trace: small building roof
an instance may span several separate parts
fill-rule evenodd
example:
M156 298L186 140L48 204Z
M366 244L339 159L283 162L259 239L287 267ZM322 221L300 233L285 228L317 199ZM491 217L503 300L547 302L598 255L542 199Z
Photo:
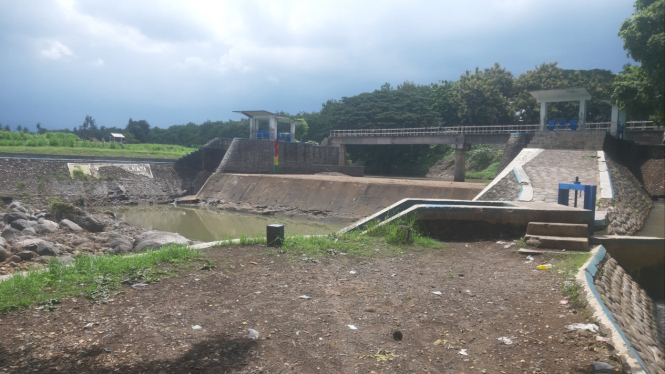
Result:
M545 102L562 102L571 101L590 100L592 96L584 87L569 87L565 88L561 88L542 90L528 91L535 98L538 103Z
M110 133L111 136L117 138L125 138L125 136L121 134L117 133Z
M274 115L275 114L264 110L246 110L244 111L234 111L235 113L239 113L244 115L250 118L261 117L268 117L272 115Z

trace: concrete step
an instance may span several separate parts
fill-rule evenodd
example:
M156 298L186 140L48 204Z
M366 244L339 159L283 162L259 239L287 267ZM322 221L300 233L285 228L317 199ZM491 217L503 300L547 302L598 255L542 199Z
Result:
M565 249L568 251L589 251L589 242L588 238L572 237L549 236L541 235L531 235L527 234L524 239L528 242L532 239L536 240L540 243L535 248L544 249Z
M555 236L588 238L589 234L588 225L584 224L553 223L544 222L530 222L528 225L526 234L533 235Z

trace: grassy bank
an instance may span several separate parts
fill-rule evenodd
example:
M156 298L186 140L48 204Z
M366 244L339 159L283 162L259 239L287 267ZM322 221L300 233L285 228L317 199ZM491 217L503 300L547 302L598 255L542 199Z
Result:
M194 151L196 149L175 145L153 144L125 144L94 142L86 140L80 140L75 134L58 132L50 132L43 134L35 134L0 131L0 152L19 153L30 153L64 155L109 156L168 158L178 158Z
M0 152L13 153L25 153L40 154L63 155L96 156L138 157L151 158L167 158L172 159L179 158L196 150L179 146L161 145L153 145L158 147L151 149L145 146L153 146L150 144L138 144L136 145L125 145L125 149L99 148L84 148L52 147L48 146L42 147L16 146L0 146Z
M171 275L175 271L173 267L166 268L159 265L182 265L201 256L200 252L189 249L185 246L168 245L158 250L147 252L141 255L108 256L98 255L91 256L85 255L77 256L72 266L66 266L54 260L45 271L29 271L26 275L19 274L5 281L0 283L0 313L23 309L38 305L43 305L47 308L57 305L62 298L84 296L97 302L104 302L120 291L121 281L127 279L148 283L157 281L162 277Z

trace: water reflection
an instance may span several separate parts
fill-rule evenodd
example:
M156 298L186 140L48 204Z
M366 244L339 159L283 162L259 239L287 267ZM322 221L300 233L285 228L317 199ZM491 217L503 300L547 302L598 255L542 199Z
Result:
M225 239L229 237L237 238L242 235L251 236L264 236L267 225L277 223L284 224L287 235L297 234L302 235L325 234L337 231L345 225L319 222L311 220L303 220L272 216L266 216L244 213L193 208L177 207L170 205L154 205L146 206L123 207L115 211L118 217L133 225L149 229L172 232L176 232L188 238L204 241L211 241Z

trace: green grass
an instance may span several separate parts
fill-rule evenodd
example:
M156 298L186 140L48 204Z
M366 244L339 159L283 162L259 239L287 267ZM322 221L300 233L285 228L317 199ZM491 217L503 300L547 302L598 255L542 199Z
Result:
M128 144L122 145L110 142L106 143L81 140L74 134L61 132L48 132L44 134L35 134L0 131L0 152L19 153L31 153L65 155L112 156L139 157L166 158L178 158L192 152L197 149L175 145L153 144Z
M585 299L581 292L582 287L574 280L578 271L592 255L590 252L576 253L572 253L565 254L553 254L552 259L558 260L552 268L563 272L561 274L563 279L562 284L562 290L569 302L574 308L583 309L585 317L589 318L585 309L587 304ZM569 284L565 284L567 280Z
M473 172L466 172L465 177L471 179L484 179L491 180L495 178L497 174L498 167L500 162L495 162L486 167L488 168L481 171Z
M94 156L144 157L147 158L179 158L196 150L197 149L179 146L155 144L134 144L130 145L125 145L125 149L96 148L76 147L78 148L42 146L38 147L24 146L6 146L0 145L0 152L9 153L27 153L40 154L63 155Z
M189 249L185 246L167 245L158 250L146 252L139 255L110 256L98 255L89 256L85 255L77 256L72 266L64 266L56 260L52 261L45 271L33 270L24 275L18 274L8 280L0 283L0 313L24 309L38 305L44 305L47 309L58 303L61 298L84 296L98 302L102 303L119 292L122 279L134 279L146 283L158 281L162 276L169 276L173 270L167 270L156 268L161 264L168 264L179 265L184 264L188 261L199 259L202 253Z

